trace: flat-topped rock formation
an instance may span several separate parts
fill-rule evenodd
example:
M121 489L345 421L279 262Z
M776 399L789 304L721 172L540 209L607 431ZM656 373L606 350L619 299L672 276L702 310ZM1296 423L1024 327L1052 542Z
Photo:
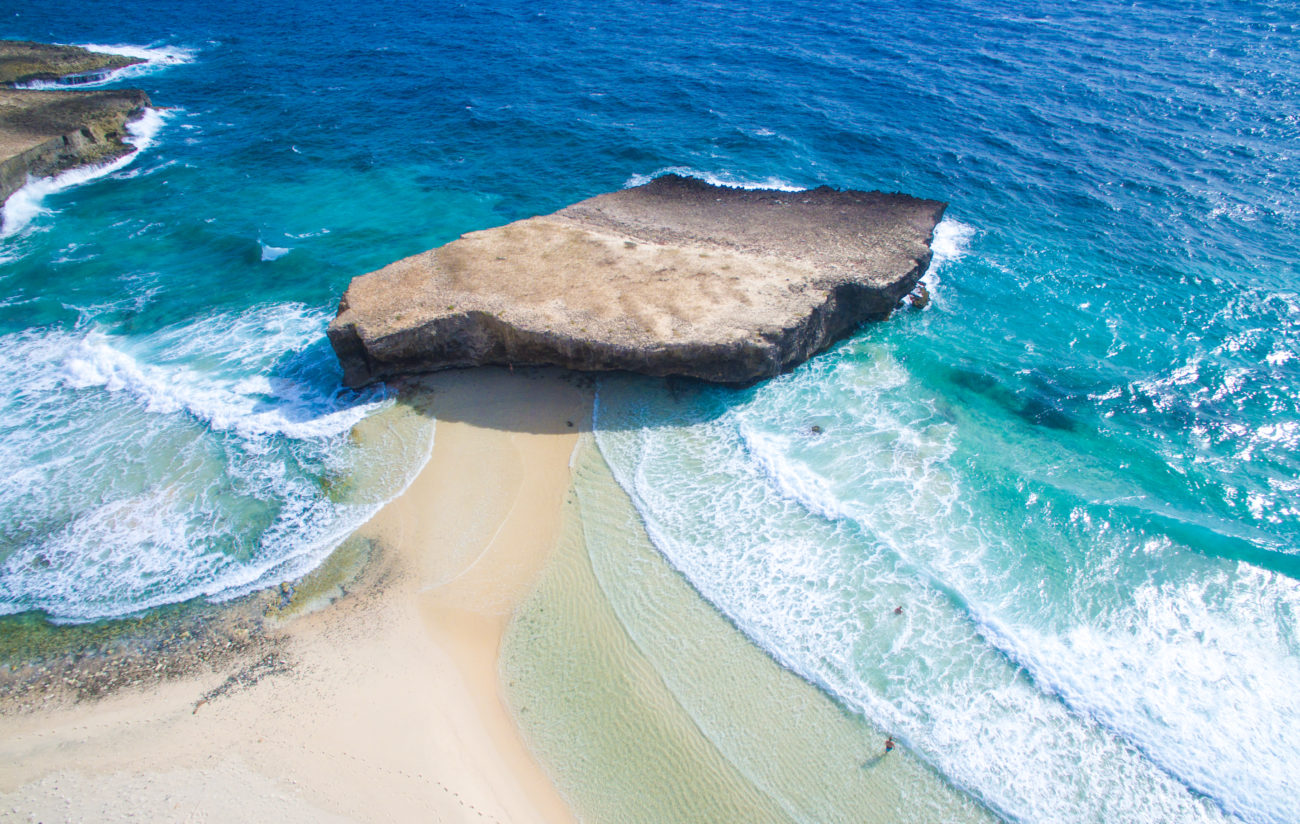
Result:
M131 152L133 147L124 142L126 124L151 104L144 91L129 89L82 91L43 91L0 89L0 204L32 177L50 176L76 166L105 162Z
M788 371L868 320L885 318L914 287L931 259L930 240L947 204L896 194L819 189L797 192L721 188L693 179L665 175L643 186L596 196L555 213L477 232L353 280L327 333L352 387L405 374L479 365L556 365L577 370L626 370L659 376L680 375L740 385Z
M101 78L110 71L145 62L139 58L91 51L78 46L46 44L28 41L0 40L0 85L12 85L38 81L89 82Z

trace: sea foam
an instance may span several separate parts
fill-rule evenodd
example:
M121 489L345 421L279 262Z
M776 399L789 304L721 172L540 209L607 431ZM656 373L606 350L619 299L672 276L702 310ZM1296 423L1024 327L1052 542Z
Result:
M984 570L996 570L985 528L973 520L953 462L955 429L919 400L906 372L885 351L856 351L854 360L825 356L750 393L681 403L614 380L601 382L597 412L597 440L615 475L635 502L657 547L711 601L779 661L884 726L965 788L1014 821L1223 820L1219 812L1110 729L1047 694L1018 664L985 643L986 628L996 624L1003 600L984 600ZM897 604L906 604L902 618L892 614Z
M291 247L278 247L259 241L261 252L261 262L268 262L274 261L282 257L292 251Z
M9 550L0 561L0 614L38 608L57 621L81 621L122 615L199 596L220 600L305 573L411 480L431 449L432 423L394 407L383 387L359 393L340 388L336 362L323 339L328 313L298 304L271 304L236 313L217 313L142 335L124 336L93 328L34 330L0 337L0 376L13 391L0 405L0 462L8 469L0 478L0 540ZM364 416L390 413L398 416L367 446L348 437ZM366 483L353 484L357 472L367 473Z
M1032 676L1037 687L1064 698L1068 706L1138 748L1159 768L1250 821L1283 822L1291 809L1288 765L1300 757L1300 704L1291 685L1300 678L1283 615L1300 614L1300 583L1242 562L1228 566L1152 536L1130 532L1099 507L1077 510L1079 522L1092 532L1071 601L1063 605L1044 593L1052 578L1051 569L1037 570L1034 555L1006 549L1015 540L979 514L955 460L955 429L921 404L899 403L910 393L892 360L876 356L865 370L860 361L829 367L840 374L795 375L773 383L757 402L735 410L736 427L747 452L781 496L883 543L921 579L962 606L982 637ZM827 424L824 444L793 433L798 421L823 405L828 386L852 387L834 392L838 420ZM1111 559L1132 555L1136 551L1167 556L1158 581L1129 581ZM1116 588L1129 591L1126 601L1114 601ZM956 775L968 767L944 765L945 772ZM1107 767L1093 774L1104 781Z
M145 62L109 71L75 76L69 79L32 81L22 84L16 84L15 88L28 89L41 89L92 88L104 86L119 81L141 77L172 66L193 62L196 55L196 50L179 47L145 47L128 45L76 44L92 52L119 55L141 59Z
M935 228L931 246L932 255L930 264L922 280L934 301L942 305L941 288L941 279L944 269L966 256L977 231L973 227L950 217L944 217Z
M671 174L701 180L715 186L748 190L769 189L790 192L804 191L809 187L797 185L773 176L756 177L728 172L716 172L704 171L682 166L673 166L659 169L649 174L633 174L624 184L624 189L644 185L659 177Z
M149 413L166 414L185 412L214 430L232 431L244 437L279 435L295 439L328 437L347 432L373 408L372 404L341 405L336 398L320 396L312 389L290 379L256 375L236 380L215 380L189 367L166 367L143 364L122 349L111 336L92 332L74 346L62 364L62 374L67 385L77 389L98 386L110 391L131 393Z
M134 147L133 151L108 163L76 167L53 177L32 179L8 198L0 211L0 238L15 235L30 225L34 219L50 212L43 204L46 197L110 175L126 167L143 151L152 146L171 112L148 107L139 117L127 124L127 135L123 141Z

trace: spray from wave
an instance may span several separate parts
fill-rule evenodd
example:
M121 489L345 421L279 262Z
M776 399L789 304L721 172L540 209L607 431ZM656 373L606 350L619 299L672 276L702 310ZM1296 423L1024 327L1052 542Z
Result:
M120 81L141 77L174 66L193 62L196 52L191 49L176 47L145 47L129 45L77 44L88 51L136 58L143 61L123 68L85 74L52 80L37 80L15 85L15 88L43 90L75 88L97 88Z
M806 191L807 187L797 185L776 177L770 176L762 178L756 178L729 172L708 172L682 166L675 166L662 168L650 174L634 174L624 183L624 189L644 185L657 178L671 174L701 180L715 186L748 190L769 189L790 192Z
M108 163L78 167L52 177L32 180L11 195L0 210L0 239L13 236L29 226L36 218L49 213L43 202L49 196L110 175L126 167L142 152L152 146L166 121L171 115L170 111L148 108L138 117L127 124L125 142L134 147L133 151Z
M297 304L278 304L198 319L139 336L112 335L98 329L34 329L0 337L0 377L12 390L0 404L0 519L0 614L37 610L58 621L82 621L123 615L200 596L222 600L308 571L411 480L432 447L432 423L395 406L383 388L357 393L340 387L337 364L323 336L328 314ZM376 413L388 416L374 437L357 439L355 425Z
M931 246L932 256L930 264L922 279L932 299L939 303L943 303L940 294L941 280L944 269L965 256L968 252L976 233L973 227L946 216L935 228Z

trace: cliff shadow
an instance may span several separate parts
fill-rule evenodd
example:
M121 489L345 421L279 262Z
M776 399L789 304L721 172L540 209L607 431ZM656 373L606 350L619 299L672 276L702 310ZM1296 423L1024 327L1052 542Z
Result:
M512 369L486 366L451 370L403 378L390 384L398 390L399 401L439 421L453 421L487 429L538 434L560 434L592 431L594 417L602 430L618 430L689 426L711 420L722 414L731 403L747 397L750 390L725 387L690 378L673 377L657 378L622 372L586 373L554 367L520 367ZM618 394L619 413L601 415L597 408L601 392Z

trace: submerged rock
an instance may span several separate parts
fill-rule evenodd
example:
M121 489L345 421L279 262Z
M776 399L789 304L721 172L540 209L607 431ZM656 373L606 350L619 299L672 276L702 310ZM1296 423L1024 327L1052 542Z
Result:
M687 178L666 175L642 186L593 197L555 213L465 235L458 240L353 280L328 331L348 385L357 386L398 375L481 365L556 365L577 370L626 370L658 376L679 375L732 384L748 383L788 371L865 322L886 317L913 288L929 264L931 236L947 204L898 194L818 189L794 192L724 188Z
M908 300L912 308L920 310L925 308L931 303L931 297L928 289L923 282L917 284L915 291L908 296Z

